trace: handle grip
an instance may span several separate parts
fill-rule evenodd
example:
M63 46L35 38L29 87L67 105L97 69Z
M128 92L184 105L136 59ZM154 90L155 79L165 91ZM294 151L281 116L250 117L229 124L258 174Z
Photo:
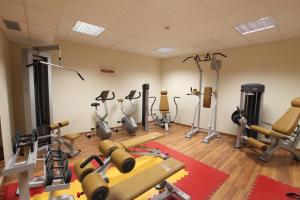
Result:
M85 80L82 75L78 72L76 72L78 76L79 76L82 81L84 81Z
M80 168L83 168L89 163L93 160L95 160L101 167L103 165L103 161L96 155L93 155L91 156L82 163L81 162Z

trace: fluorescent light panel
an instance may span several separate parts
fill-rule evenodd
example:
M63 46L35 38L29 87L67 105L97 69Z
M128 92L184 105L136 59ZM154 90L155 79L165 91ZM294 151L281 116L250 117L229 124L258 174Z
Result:
M163 53L168 53L174 51L172 48L166 47L162 47L164 48L160 48L155 51L157 51Z
M105 31L105 28L104 28L94 25L79 21L78 20L74 26L73 26L72 30L78 32L89 35L96 36L97 36L104 31Z
M257 20L235 26L235 29L240 33L244 35L245 34L253 33L259 31L260 31L271 28L275 27L274 21L272 17L268 16Z

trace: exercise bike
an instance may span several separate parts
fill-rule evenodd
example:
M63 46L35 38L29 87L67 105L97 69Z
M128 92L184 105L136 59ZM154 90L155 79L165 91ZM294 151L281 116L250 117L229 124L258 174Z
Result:
M94 107L95 107L95 115L97 119L96 126L96 134L101 138L99 139L103 140L107 139L111 137L111 130L109 126L107 121L105 121L105 119L108 115L108 111L106 101L115 99L115 95L113 91L112 93L112 97L110 98L108 98L109 90L104 90L106 91L102 91L100 95L94 99L97 101L102 101L102 102L104 106L105 112L106 113L102 116L101 117L98 111L98 106L100 106L100 103L92 103L91 106ZM86 136L89 138L94 134L87 134Z
M124 99L121 98L117 101L121 103L121 109L125 116L120 119L122 120L117 122L120 123L122 123L123 128L132 136L135 136L135 133L138 127L137 128L137 124L135 120L132 116L134 114L135 110L135 104L134 99L137 99L141 97L141 95L140 91L137 97L134 97L136 90L131 90L130 93L124 98L129 100L131 104L131 108L128 112L123 105ZM119 129L115 129L116 133L118 130Z

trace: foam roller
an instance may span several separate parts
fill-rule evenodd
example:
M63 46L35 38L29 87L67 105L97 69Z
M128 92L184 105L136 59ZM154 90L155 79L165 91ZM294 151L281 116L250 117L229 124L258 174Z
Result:
M69 125L69 121L63 121L58 123L60 127L63 127Z
M102 140L101 142L100 140L99 146L99 150L102 155L106 157L109 157L114 150L118 148L116 144L113 141L109 140Z
M257 140L253 138L250 137L246 139L249 144L262 151L266 151L268 147L267 146L266 144Z
M89 163L83 168L80 167L81 163L85 162L84 161L83 159L79 161L74 164L74 171L79 181L79 182L83 182L82 181L88 174L92 173L95 169L91 163Z
M135 160L132 155L129 154L129 153L122 149L117 149L113 151L111 155L111 161L118 170L122 173L127 173L131 171L134 168L135 164Z
M211 101L212 91L212 87L205 87L204 90L204 96L203 103L203 107L208 108L212 107L211 106Z
M51 124L50 127L52 130L57 129L60 127L63 127L69 125L69 121L62 121L62 122Z
M84 193L85 193L87 200L102 200L106 199L109 193L109 189L107 184L103 179L100 174L99 174L95 172L88 174L82 182L82 188Z

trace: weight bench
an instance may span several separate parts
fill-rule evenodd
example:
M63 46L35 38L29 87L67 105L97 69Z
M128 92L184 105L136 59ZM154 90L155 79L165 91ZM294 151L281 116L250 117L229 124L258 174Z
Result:
M64 138L69 140L71 142L67 142L62 139L61 132L61 128L66 126L69 125L69 121L62 121L62 122L51 124L49 127L52 132L53 130L53 133L51 135L52 139L59 144L59 148L62 146L60 145L64 145L68 148L69 152L67 152L68 156L71 157L78 155L81 151L81 150L73 148L75 147L74 142L78 137L79 139L80 135L79 133L67 134L63 136ZM55 132L54 134L54 130L57 130L56 134Z
M79 196L85 193L87 200L102 200L106 199L111 200L130 200L134 199L138 197L152 188L159 184L164 186L159 194L153 197L152 200L165 199L172 196L176 196L182 199L187 200L191 199L190 196L185 193L175 186L165 180L179 171L184 168L184 164L181 162L173 158L170 158L149 168L141 172L136 175L110 187L109 188L107 184L99 174L94 172L89 174L84 178L82 182L82 186L83 192L78 195Z
M266 128L254 125L250 126L250 129L258 132L270 138L271 140L271 145L269 146L262 142L251 137L242 136L240 137L252 146L262 151L262 153L259 157L260 160L267 162L272 155L275 150L279 148L282 148L288 151L293 155L296 160L300 161L300 155L296 153L296 148L300 140L300 97L294 99L291 103L291 107L287 110L285 114L280 117L272 126L271 130Z
M130 154L140 155L145 156L156 156L160 157L164 160L168 158L168 154L164 154L158 149L151 148L140 145L147 142L155 140L164 136L163 134L157 132L153 132L143 136L135 137L134 138L116 143L110 140L104 140L100 141L99 145L99 149L100 153L105 159L99 163L100 167L96 168L90 163L86 164L86 166L82 168L80 167L81 163L85 162L83 159L75 163L74 168L75 173L80 183L86 175L94 171L98 173L107 181L108 181L106 174L107 170L112 163L123 173L128 170L133 165L133 158ZM128 148L132 148L135 147L145 151L138 151L135 149L132 150ZM126 168L127 170L121 170Z

